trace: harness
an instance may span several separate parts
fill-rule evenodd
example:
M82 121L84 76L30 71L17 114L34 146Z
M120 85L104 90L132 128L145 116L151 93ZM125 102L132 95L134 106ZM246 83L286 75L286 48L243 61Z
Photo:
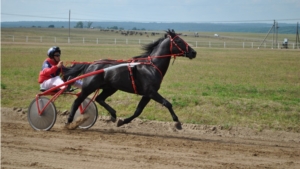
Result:
M145 58L137 58L126 60L114 60L108 59L100 60L92 62L76 62L74 61L69 63L74 64L78 63L85 64L90 64L94 63L103 64L124 63L128 63L128 67L129 75L132 85L133 89L135 94L138 94L136 85L133 72L132 69L133 66L130 65L130 63L139 62L140 65L150 65L153 67L160 73L162 81L163 79L163 75L160 69L154 64L153 65L152 59L157 58L161 58L172 57L174 58L173 65L177 56L186 56L188 53L188 44L177 35L172 38L169 34L168 36L169 38L171 43L170 44L170 50L171 54L164 55L158 56L149 56ZM184 43L186 47L185 51L183 50L176 44L175 39L176 38L180 38ZM172 50L174 46L181 52L175 54L171 51L174 51Z
M129 74L132 84L135 94L138 94L137 91L134 78L132 71L132 69L129 63L128 66Z

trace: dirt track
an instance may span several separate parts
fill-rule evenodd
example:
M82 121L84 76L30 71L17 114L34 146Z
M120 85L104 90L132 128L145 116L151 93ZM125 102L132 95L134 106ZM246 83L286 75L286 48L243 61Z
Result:
M115 123L107 122L104 117L100 117L94 126L88 130L69 130L63 129L63 123L66 117L59 114L56 124L50 131L44 132L35 131L28 125L26 114L20 109L15 110L7 108L2 108L1 111L1 168L53 168L57 169L92 168L105 168L109 169L118 168L138 169L151 168L169 169L180 168L267 168L300 168L300 133L295 133L268 131L258 131L242 128L234 128L230 130L225 130L218 126L202 126L204 125L183 124L183 130L178 131L173 128L173 123L167 123L151 121L143 121L138 119L131 123L123 127L117 128Z

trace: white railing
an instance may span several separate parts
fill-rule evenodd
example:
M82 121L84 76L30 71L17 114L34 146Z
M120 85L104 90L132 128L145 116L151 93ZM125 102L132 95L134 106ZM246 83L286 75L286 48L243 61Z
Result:
M150 43L155 41L155 39L141 39L119 38L101 38L71 37L73 38L65 37L45 37L41 36L33 37L25 36L3 35L2 34L1 39L2 43L6 42L19 43L52 43L50 44L56 43L63 44L61 43L80 44L99 44L132 45L141 45ZM260 45L260 48L267 48L271 49L276 48L280 49L282 47L281 43L274 44L271 42L266 42L262 44L258 41L252 42L230 42L210 41L185 41L193 47L222 48L250 48L257 49ZM296 45L295 43L289 43L289 49L299 49L300 44Z

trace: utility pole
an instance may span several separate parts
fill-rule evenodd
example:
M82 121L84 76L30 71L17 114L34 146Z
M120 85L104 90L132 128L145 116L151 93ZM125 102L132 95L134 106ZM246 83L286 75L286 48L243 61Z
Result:
M273 27L274 27L273 31L272 42L272 50L274 47L274 37L276 26L275 25L275 21L274 19Z
M300 49L298 48L300 48L300 44L299 33L299 26L297 21L296 37L296 48Z
M278 30L279 26L278 28L278 22L276 22L276 41L275 48L277 46L278 48Z
M70 19L71 11L69 9L69 39L70 37Z
M270 32L271 32L273 28L276 29L275 26L275 21L274 19L274 23L268 32L266 36L262 42L258 47L259 50L260 47L264 42L268 36ZM272 50L273 48L274 36L274 32L273 34L273 38L272 45ZM272 31L275 32L275 30Z

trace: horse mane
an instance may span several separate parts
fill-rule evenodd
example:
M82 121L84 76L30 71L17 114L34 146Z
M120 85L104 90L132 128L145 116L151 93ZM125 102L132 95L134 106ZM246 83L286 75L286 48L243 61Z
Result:
M168 29L166 32L165 36L160 38L154 42L152 43L147 44L142 46L142 50L146 51L145 52L138 56L133 57L133 59L148 57L152 51L153 51L155 47L161 43L164 39L168 37L168 35L172 37L172 38L176 36L177 35L173 29L172 30Z

